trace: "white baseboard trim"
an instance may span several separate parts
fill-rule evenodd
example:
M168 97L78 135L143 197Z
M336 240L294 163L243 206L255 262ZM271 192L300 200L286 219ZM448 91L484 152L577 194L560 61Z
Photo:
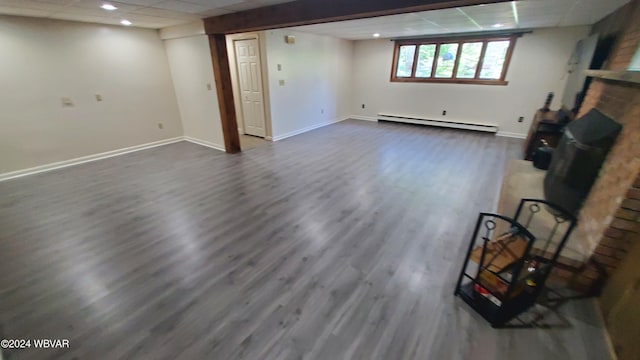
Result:
M375 117L364 116L356 115L351 115L350 118L351 119L367 121L371 121L376 122L379 120Z
M125 154L165 145L182 141L185 140L183 136L171 138L157 141L101 153L81 157L63 161L47 164L25 169L0 174L0 181L12 179L58 169L72 166Z
M496 136L514 138L521 139L525 139L526 137L527 136L523 134L510 132L498 131L496 134Z
M185 141L193 143L199 145L215 149L221 151L225 151L224 147L207 141L187 136L183 137Z
M297 135L310 131L326 126L340 122L349 119L349 117L341 119L335 120L331 122L314 125L297 130L287 133L281 135L273 136L273 141L277 141Z
M471 130L495 133L499 130L497 125L473 123L456 121L443 120L439 120L423 118L384 114L378 114L377 118L378 120L394 122L406 123L423 125L448 128Z

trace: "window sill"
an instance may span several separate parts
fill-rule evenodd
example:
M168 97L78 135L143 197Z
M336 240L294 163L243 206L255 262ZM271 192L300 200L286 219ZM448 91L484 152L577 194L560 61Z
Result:
M404 78L393 78L389 81L393 82L408 83L434 83L457 84L462 84L485 85L491 85L506 86L510 82L503 80L475 80L453 79L426 79Z

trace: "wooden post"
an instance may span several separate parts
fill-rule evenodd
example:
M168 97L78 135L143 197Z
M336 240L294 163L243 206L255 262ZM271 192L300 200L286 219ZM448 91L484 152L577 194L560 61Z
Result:
M241 151L233 94L231 77L226 44L226 39L224 34L209 34L209 39L215 80L225 147L227 153L237 153Z

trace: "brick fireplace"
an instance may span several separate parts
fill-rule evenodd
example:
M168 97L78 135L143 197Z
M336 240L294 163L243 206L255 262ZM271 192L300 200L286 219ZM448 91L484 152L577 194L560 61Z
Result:
M639 241L640 233L640 84L612 80L594 79L589 88L579 114L581 116L595 107L624 126L607 158L593 187L579 215L579 225L576 232L585 243L586 247L594 251L593 259L605 266L610 274L614 272L633 244ZM635 0L618 11L627 17L622 30L605 64L605 70L626 70L640 43L640 0ZM618 18L622 15L613 13L610 17ZM602 23L609 23L613 20L605 18ZM598 31L598 23L593 27Z
M624 126L609 154L579 214L579 224L573 237L581 240L583 247L593 251L591 259L605 267L608 279L600 300L600 305L613 346L619 359L636 359L640 349L637 339L640 322L640 310L637 305L640 299L640 89L639 83L594 78L590 85L578 115L583 116L594 107ZM640 0L634 0L593 26L592 33L598 33L600 39L616 39L602 69L613 71L626 71L640 45ZM600 272L584 271L579 279L582 286L592 285Z

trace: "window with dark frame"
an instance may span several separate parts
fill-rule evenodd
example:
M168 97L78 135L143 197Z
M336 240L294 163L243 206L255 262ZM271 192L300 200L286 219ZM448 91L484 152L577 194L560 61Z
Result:
M507 85L505 78L516 41L517 35L479 38L451 38L406 40L396 41L391 76L391 82L420 82L477 84L492 85Z

